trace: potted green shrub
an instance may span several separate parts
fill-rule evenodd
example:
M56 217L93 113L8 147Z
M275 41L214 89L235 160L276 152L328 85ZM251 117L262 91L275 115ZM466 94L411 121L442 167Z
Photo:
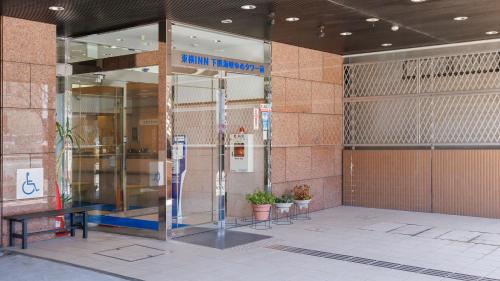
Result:
M257 190L254 192L246 195L246 200L252 204L253 211L256 221L264 221L269 219L271 205L275 202L275 196L271 193L259 190Z
M294 202L298 205L300 210L301 209L308 208L310 202L312 198L310 194L310 188L308 185L304 184L305 185L299 185L294 187L293 190L293 194Z
M291 194L287 193L288 194L284 194L280 197L277 197L275 200L275 205L279 213L284 213L289 212L289 210L293 204L293 197Z

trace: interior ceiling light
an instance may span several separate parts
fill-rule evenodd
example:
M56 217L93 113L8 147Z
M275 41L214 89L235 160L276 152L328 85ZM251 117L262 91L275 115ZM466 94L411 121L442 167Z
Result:
M367 18L366 21L369 22L373 22L371 23L376 22L377 22L380 20L377 18L373 17L371 18Z
M484 34L489 35L495 35L499 33L498 31L494 30L490 31L488 31Z
M214 42L217 43L221 43L222 41L223 40L215 39Z
M466 16L457 16L459 17L455 17L454 20L457 21L464 21L468 19L468 17Z
M116 41L121 42L125 41L124 40L123 38L117 38Z
M400 26L399 28L399 25L394 24L393 26L392 24L391 30L395 32L399 30Z
M276 16L274 12L270 12L268 15L268 22L270 25L274 25L275 23L275 16Z
M320 27L319 25L318 37L320 38L324 38L326 35L325 31L325 27L326 26L322 25Z
M411 0L411 2L416 3L422 3L428 1L426 0Z
M234 22L230 19L224 19L220 21L222 22L220 23L227 24Z
M54 11L63 11L64 9L64 7L60 6L51 6L50 5L49 10Z
M109 53L106 53L103 55L107 56L111 56L113 54Z
M295 22L300 20L300 18L296 17L289 17L285 19L286 21L291 22Z
M392 43L384 43L380 45L383 47L388 47L392 46Z
M197 39L197 36L193 35L192 35L188 37L192 39Z
M247 10L251 10L256 8L256 6L254 5L245 5L241 6L241 9Z
M192 44L191 45L191 46L196 47L200 46L199 45L199 44L194 43Z
M115 49L119 47L112 45L114 46L110 46L111 49Z
M341 32L340 35L343 36L349 36L353 34L350 32Z

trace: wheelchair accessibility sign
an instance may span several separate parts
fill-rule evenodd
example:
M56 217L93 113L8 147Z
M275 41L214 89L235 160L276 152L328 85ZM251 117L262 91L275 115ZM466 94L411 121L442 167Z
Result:
M43 168L35 168L31 169L18 169L16 179L16 199L27 199L43 197L43 190L44 186L43 185L44 181L43 172Z

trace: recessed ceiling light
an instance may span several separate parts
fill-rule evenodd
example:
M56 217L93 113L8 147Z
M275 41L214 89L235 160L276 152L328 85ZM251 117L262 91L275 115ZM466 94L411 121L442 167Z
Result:
M484 34L489 35L495 35L499 33L498 31L494 30L490 31L488 31Z
M241 9L247 10L251 10L256 8L256 6L254 5L245 5L241 6Z
M466 16L457 16L459 17L455 17L454 20L457 21L464 21L468 19L468 17Z
M121 42L125 41L124 40L123 38L117 38L116 41Z
M341 32L340 35L343 36L349 36L353 34L350 32Z
M395 32L399 30L400 29L399 25L394 24L391 28L391 30Z
M54 11L63 11L64 9L64 7L60 6L51 6L50 5L49 10Z
M189 37L189 38L194 39L198 38L196 37L198 36L192 35L190 36Z
M220 23L227 24L234 22L230 19L224 19L220 21L222 22Z
M392 46L392 43L384 43L380 45L383 47L388 47Z
M217 43L221 43L222 41L223 40L215 39L214 42Z
M285 19L286 21L291 22L295 22L300 20L300 18L296 17L289 17Z
M113 45L109 47L112 49L115 49L119 47Z
M373 17L371 18L367 18L366 21L369 22L377 22L380 20L377 18Z
M420 3L428 1L426 0L411 0L411 2L416 3Z

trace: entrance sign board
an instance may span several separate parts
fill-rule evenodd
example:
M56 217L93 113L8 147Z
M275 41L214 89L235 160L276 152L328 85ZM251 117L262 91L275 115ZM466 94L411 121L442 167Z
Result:
M264 76L269 74L269 65L264 63L260 63L240 60L220 57L203 54L179 51L174 50L172 53L172 66L178 66L200 68L214 70L223 70L236 73L249 74Z
M18 169L16 177L16 199L30 199L43 197L44 182L44 178L43 173L44 173L43 168L33 168L31 169Z

